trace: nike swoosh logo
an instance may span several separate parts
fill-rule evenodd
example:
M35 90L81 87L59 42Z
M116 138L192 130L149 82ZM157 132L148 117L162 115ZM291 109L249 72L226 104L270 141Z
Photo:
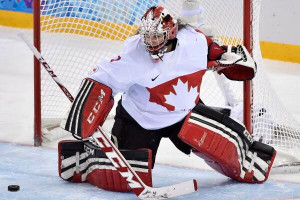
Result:
M160 76L160 74L158 75L154 78L150 79L153 81L155 81L158 76Z

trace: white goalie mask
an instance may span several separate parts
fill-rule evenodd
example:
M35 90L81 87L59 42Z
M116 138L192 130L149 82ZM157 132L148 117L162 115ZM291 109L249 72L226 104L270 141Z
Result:
M141 23L139 31L143 42L151 56L155 59L161 59L166 51L166 43L171 39L175 38L178 32L178 25L177 20L173 18L173 16L164 8L160 6L156 7L152 7L148 9L141 19Z

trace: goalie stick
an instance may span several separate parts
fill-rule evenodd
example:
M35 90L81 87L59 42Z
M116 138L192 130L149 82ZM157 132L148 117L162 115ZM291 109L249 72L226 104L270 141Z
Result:
M138 198L145 200L152 199L164 199L183 195L191 193L197 190L197 184L196 180L192 180L169 186L157 188L150 187L145 184L136 173L124 157L113 143L109 138L101 126L99 126L96 132L92 136L93 139L110 160L114 166L120 174L126 181ZM39 61L44 67L49 74L72 103L74 101L73 97L60 81L51 68L45 60L40 53L26 37L22 31L19 35L24 41Z

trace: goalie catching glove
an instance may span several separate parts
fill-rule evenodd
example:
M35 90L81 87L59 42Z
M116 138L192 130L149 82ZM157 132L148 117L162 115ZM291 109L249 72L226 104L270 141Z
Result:
M114 103L114 100L112 96L112 90L108 87L91 79L84 79L81 85L79 92L76 97L72 105L66 122L65 129L66 130L72 133L75 138L80 139L90 137L96 130L98 126L103 124Z
M232 80L241 81L251 80L255 75L257 67L255 62L245 47L246 46L238 45L235 47L230 45L226 46L221 46L215 42L212 41L212 39L207 37L208 47L208 62L207 69L210 70L216 71L220 74L224 74L227 78Z
M261 183L267 180L276 155L276 152L274 148L268 145L255 141L243 125L239 123L227 116L213 109L202 104L198 104L187 117L178 136L185 142L195 148L194 153L205 160L207 164L220 173L240 182L257 183Z
M75 141L65 140L58 143L58 162L59 176L66 181L77 182L86 182L96 186L102 189L120 192L130 192L131 190L127 182L115 168L111 162L101 150L90 142L88 141ZM147 186L152 187L152 155L151 150L145 149L139 150L126 150L120 151L133 167L135 171Z

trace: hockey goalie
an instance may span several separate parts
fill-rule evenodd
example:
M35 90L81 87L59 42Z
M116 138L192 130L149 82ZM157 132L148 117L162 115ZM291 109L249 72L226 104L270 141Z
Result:
M89 75L83 81L68 116L65 129L73 134L78 140L70 141L61 141L58 148L59 154L59 174L64 180L76 182L87 182L106 190L127 192L132 190L124 179L107 158L100 148L89 139L104 122L114 103L113 97L118 93L123 93L116 109L115 121L111 133L111 139L146 184L152 187L152 178L151 171L155 164L156 153L162 138L169 138L178 149L186 154L194 153L205 160L212 168L228 177L240 182L259 183L267 181L276 153L273 148L265 144L255 141L243 125L226 115L203 104L199 95L202 78L207 70L214 70L219 74L223 74L229 79L236 81L251 80L255 75L257 66L244 46L220 46L200 31L176 18L161 6L155 6L148 9L143 16L137 34L127 39L121 53L113 58L100 61Z

